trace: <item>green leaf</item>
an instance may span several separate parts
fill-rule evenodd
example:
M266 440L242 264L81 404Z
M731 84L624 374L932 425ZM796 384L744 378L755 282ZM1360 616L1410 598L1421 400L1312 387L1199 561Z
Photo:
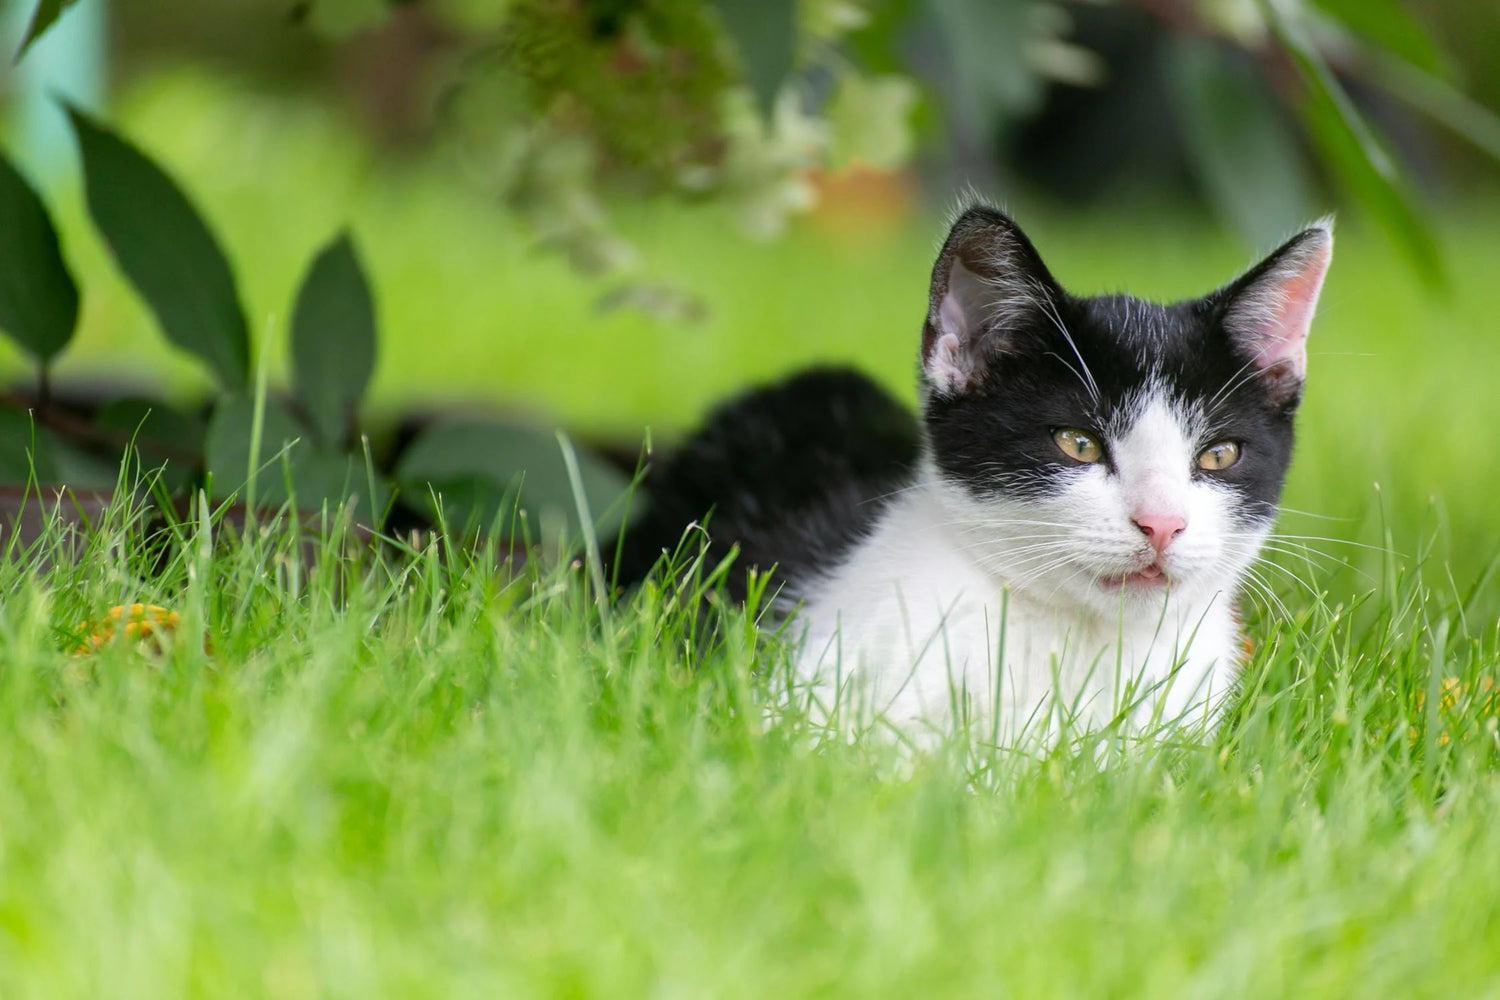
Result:
M1389 93L1432 119L1496 160L1500 160L1500 117L1440 78L1398 58L1379 52L1367 52L1361 61L1372 63L1366 80L1382 87Z
M376 338L374 309L369 286L350 236L345 232L325 247L314 260L298 292L291 328L292 372L296 394L321 443L334 447L345 441L354 409L374 370Z
M249 369L249 345L246 323L230 266L208 228L175 183L141 152L76 109L68 108L83 160L87 200L92 217L108 243L121 269L153 310L168 340L202 358L228 390L244 385Z
M1287 16L1273 0L1259 0L1259 6L1276 36L1291 57L1309 89L1300 109L1304 126L1343 188L1352 193L1360 205L1371 213L1412 262L1414 268L1428 285L1441 285L1444 280L1441 258L1433 232L1416 208L1396 165L1321 55L1308 39L1303 25Z
M444 517L451 526L467 529L491 526L497 517L508 519L514 510L524 511L531 541L552 540L562 528L572 537L578 530L575 502L564 459L554 436L538 429L498 423L464 422L431 426L406 449L397 467L397 478L409 500L431 514L437 513L431 495L435 490L441 497ZM602 537L619 524L618 504L630 482L613 468L586 453L578 453L582 489ZM512 531L520 535L519 521Z
M347 502L366 519L381 516L385 511L389 497L389 487L378 473L373 480L374 498L370 498L372 483L368 468L362 455L339 452L308 446L295 455L291 464L291 494L285 492L285 478L278 475L276 485L279 492L273 492L268 498L280 503L290 496L300 510L319 510L326 501L331 506Z
M1441 256L1432 230L1412 203L1412 197L1403 184L1376 171L1352 134L1338 108L1321 92L1315 90L1308 95L1299 109L1306 129L1318 147L1322 160L1332 172L1340 187L1351 194L1358 205L1370 213L1406 256L1424 282L1435 287L1446 282Z
M1439 50L1427 33L1398 0L1314 0L1314 5L1354 34L1385 51L1429 72L1439 70L1441 62Z
M1190 161L1204 189L1228 220L1257 247L1270 246L1311 217L1311 186L1300 145L1260 77L1225 48L1208 41L1185 36L1176 40L1171 49L1172 98Z
M251 469L251 440L254 417L254 399L243 394L220 399L210 420L205 441L205 469L212 478L214 497L223 497L247 485ZM290 460L301 450L305 450L306 431L289 411L271 401L266 402L259 450L254 462L258 500L276 498L277 504L285 499L283 455Z
M873 73L905 73L909 71L910 60L906 58L905 47L910 36L913 17L927 5L914 0L883 0L863 8L865 23L854 30L845 40L845 46L862 70Z
M1013 116L1037 108L1045 90L1028 57L1028 46L1034 35L1034 11L1031 4L993 0L932 0L930 7L948 51L946 55L952 79L949 97L957 117L973 129L988 129L997 108Z
M54 463L56 481L75 490L95 490L112 488L119 483L120 458L108 458L70 442L67 438L54 437L49 446Z
M94 414L93 422L96 427L116 433L123 441L132 442L146 470L162 469L162 484L171 492L182 490L192 482L196 470L202 466L206 430L200 418L172 409L157 401L143 398L129 397L108 402Z
M313 28L321 34L335 38L343 38L383 23L395 5L396 0L314 0L311 7L309 20Z
M746 81L764 113L769 113L778 91L794 65L796 46L796 0L712 0L712 4L737 51Z
M55 439L47 428L36 425L29 412L0 407L0 484L23 485L29 482L35 472L35 481L40 484L49 484L58 482L58 470L55 454Z
M33 44L54 24L65 10L75 4L78 0L39 0L31 19L25 35L15 57L15 61L19 61Z
M362 456L321 449L310 442L305 429L287 409L268 400L263 418L260 447L256 461L256 506L276 508L292 500L299 509L318 510L325 501L335 504L350 499L358 510L378 514L384 510L388 489L377 478L375 502L370 504L370 478ZM223 497L246 486L249 476L254 400L246 395L221 399L210 421L205 447L207 471L213 476L215 497Z
M848 71L842 76L829 105L827 116L832 130L829 157L830 165L836 168L857 163L880 169L890 169L904 165L911 155L913 139L910 123L918 96L916 85L904 77L893 75L872 78Z
M58 236L40 197L7 158L0 154L0 327L42 362L50 360L68 344L76 327L79 309L79 292L61 253Z

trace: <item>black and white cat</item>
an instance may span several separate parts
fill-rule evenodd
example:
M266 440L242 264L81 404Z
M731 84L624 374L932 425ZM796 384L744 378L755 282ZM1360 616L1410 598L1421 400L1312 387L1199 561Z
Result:
M1005 744L1110 722L1212 722L1235 680L1245 645L1234 607L1241 584L1269 531L1293 446L1293 422L1306 371L1305 343L1333 245L1326 221L1299 233L1233 283L1200 299L1165 306L1122 295L1076 297L1059 288L1025 234L1001 211L977 205L958 217L936 262L921 342L919 421L867 379L845 371L815 370L728 403L649 481L652 509L633 536L624 572L638 572L704 517L713 555L740 546L733 589L743 586L743 566L776 567L782 608L796 611L797 675L829 710L835 702L870 709L908 733L948 730L960 719Z

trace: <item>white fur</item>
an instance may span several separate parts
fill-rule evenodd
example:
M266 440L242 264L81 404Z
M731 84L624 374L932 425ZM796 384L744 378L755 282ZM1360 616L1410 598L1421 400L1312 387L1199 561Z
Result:
M1197 452L1209 443L1195 414L1182 412L1150 390L1128 408L1130 416L1105 432L1116 472L1100 464L1077 467L1064 488L1042 501L978 500L925 462L914 484L891 502L870 534L836 570L803 590L798 675L826 710L875 712L915 739L943 732L962 722L1005 745L1053 742L1064 730L1094 728L1119 717L1139 729L1154 721L1211 724L1236 675L1242 642L1234 614L1235 591L1268 530L1234 521L1223 489L1191 474ZM1108 588L1100 582L1145 568L1155 556L1132 519L1144 510L1180 513L1188 524L1162 557L1171 588Z

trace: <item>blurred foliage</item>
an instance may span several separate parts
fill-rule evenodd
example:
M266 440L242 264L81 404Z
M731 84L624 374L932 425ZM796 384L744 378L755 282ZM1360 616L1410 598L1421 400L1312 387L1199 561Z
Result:
M38 0L16 56L17 60L56 22L65 9L78 2L78 0Z
M422 430L381 466L358 431L357 412L374 367L377 335L373 295L352 237L344 232L325 246L310 264L296 296L291 324L294 400L269 398L262 366L256 368L234 274L214 235L175 181L146 154L79 110L68 110L83 163L89 211L125 276L153 311L165 336L213 372L221 389L205 423L153 400L119 399L89 415L49 398L47 371L75 334L80 293L60 252L54 226L41 199L11 162L0 153L0 223L0 262L11 265L0 285L0 328L34 356L41 378L34 398L11 398L0 412L0 482L94 489L117 487L120 456L132 451L171 470L155 481L169 493L204 487L220 500L237 495L248 508L290 506L310 510L343 503L373 525L384 525L393 496L393 468L399 466L410 517L437 516L432 502L441 488L454 488L463 520L446 511L447 525L461 531L495 525L517 541L549 541L579 532L578 511L560 450L536 447L538 432L497 422L468 426L461 435L443 424ZM585 456L579 463L587 508L609 515L626 484L604 462ZM547 535L526 535L529 518L545 528Z
M386 138L448 149L461 157L476 185L513 210L542 245L562 252L582 271L615 279L609 299L681 318L704 312L667 286L642 287L651 268L618 225L619 206L656 198L727 206L747 233L768 238L815 204L826 179L855 170L933 169L943 194L964 183L1013 194L1023 181L1071 198L1110 198L1117 177L1173 194L1196 193L1248 240L1259 245L1335 205L1371 215L1431 281L1442 270L1411 175L1416 167L1425 185L1469 162L1436 133L1444 130L1491 161L1500 154L1500 83L1482 39L1500 42L1500 12L1461 2L1411 4L1394 0L466 0L220 0L213 17L185 17L174 0L132 0L116 12L131 52L191 51L261 69L279 87L330 83L352 90Z
M914 154L919 102L965 164L1015 124L1043 113L1056 88L1109 90L1112 63L1075 35L1098 6L1019 0L715 0L512 0L480 19L468 3L432 5L463 53L442 101L444 136L462 148L477 177L527 221L542 243L562 249L583 271L628 275L639 261L612 223L610 206L621 199L666 196L727 202L752 234L774 236L790 216L813 206L818 175L853 167L900 170ZM1450 130L1485 154L1500 155L1500 120L1448 81L1450 61L1427 30L1396 0L1119 0L1112 5L1148 19L1166 43L1153 85L1166 97L1167 127L1199 191L1246 237L1262 245L1304 220L1329 200L1316 189L1319 176L1383 227L1428 281L1441 281L1439 254L1387 123L1389 108L1353 98L1382 87L1419 118Z
M778 234L788 217L814 203L808 170L835 161L899 164L909 148L906 129L916 90L905 78L867 76L836 51L838 40L866 22L864 5L846 0L804 2L747 0L647 0L584 4L562 0L511 0L506 19L474 40L474 54L453 78L441 109L447 132L482 181L525 219L543 243L561 248L584 271L627 273L637 258L610 221L612 197L710 199L729 204L747 231L764 236ZM791 78L817 70L826 97L814 108Z
M0 157L0 330L4 330L40 362L46 363L66 345L76 327L79 305L77 286L62 258L57 235L39 195L10 163Z
M469 179L522 222L536 244L560 252L580 271L612 280L599 305L626 305L677 320L706 312L670 282L655 281L620 219L658 202L717 206L749 234L769 238L849 177L907 175L945 161L987 186L1013 186L1027 163L1041 184L1076 175L1101 198L1132 145L1150 148L1157 166L1176 156L1191 185L1250 241L1265 243L1335 200L1378 222L1430 283L1441 281L1442 263L1410 170L1443 129L1488 158L1500 158L1500 119L1459 86L1475 59L1456 60L1445 45L1464 18L1412 12L1394 0L1130 0L1094 4L1006 0L305 0L273 4L226 0L216 16L195 19L163 0L120 5L121 35L143 50L176 32L238 59L253 51L294 95L336 76L368 100L394 146L416 153L444 152L466 166ZM133 439L143 454L177 463L172 489L245 484L248 498L311 505L360 493L378 518L394 494L410 516L515 525L517 510L548 508L577 528L558 452L544 435L503 423L446 419L416 431L389 453L369 454L358 412L376 362L376 294L352 235L335 236L308 265L291 314L292 397L266 392L264 357L256 358L232 266L201 216L165 170L98 121L73 110L90 214L118 264L169 340L214 373L218 394L205 416L135 398L83 413L62 413L49 397L48 372L77 325L78 290L42 201L18 171L0 156L0 327L36 360L37 392L10 407L36 404L40 424L0 477L69 480L109 468L105 455ZM591 508L606 511L620 478L601 463L584 463ZM24 45L66 13L67 2L41 0ZM1049 137L1065 136L1066 169L1036 169ZM451 504L431 497L431 485L448 485Z

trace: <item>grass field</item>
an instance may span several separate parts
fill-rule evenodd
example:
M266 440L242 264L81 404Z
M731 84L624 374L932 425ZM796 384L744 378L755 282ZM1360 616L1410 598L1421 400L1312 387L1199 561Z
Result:
M1500 452L1487 438L1495 422L1496 204L1478 204L1442 225L1454 273L1449 298L1428 297L1372 232L1344 227L1316 331L1308 400L1282 530L1308 550L1268 571L1282 606L1254 609L1255 654L1232 719L1209 743L1092 747L1038 761L950 748L908 763L881 742L827 740L793 710L761 724L785 651L739 611L723 611L715 642L704 642L684 594L649 592L600 615L574 569L509 575L440 545L380 560L340 544L336 524L308 547L283 523L241 534L206 517L169 535L164 570L126 512L99 528L82 560L10 551L0 570L0 997L1123 997L1500 997L1500 641L1494 580ZM177 84L126 104L125 127L182 172L240 263L253 315L284 311L308 251L349 217L373 262L386 337L376 406L449 394L522 406L581 431L619 436L684 427L718 393L815 359L856 360L906 394L934 227L850 242L811 229L764 248L719 235L717 223L647 215L632 221L661 269L701 292L716 311L697 328L593 309L596 293L427 176L383 173L324 135L326 122L278 119L281 157L247 157L272 126L255 104ZM1089 217L1016 207L1063 281L1083 291L1116 286L1166 298L1205 291L1248 261L1246 248L1171 215ZM73 210L64 235L88 296L75 376L131 353L139 370L190 394L197 375L169 362ZM168 606L182 619L160 653L120 644L74 654L107 607L139 601Z

